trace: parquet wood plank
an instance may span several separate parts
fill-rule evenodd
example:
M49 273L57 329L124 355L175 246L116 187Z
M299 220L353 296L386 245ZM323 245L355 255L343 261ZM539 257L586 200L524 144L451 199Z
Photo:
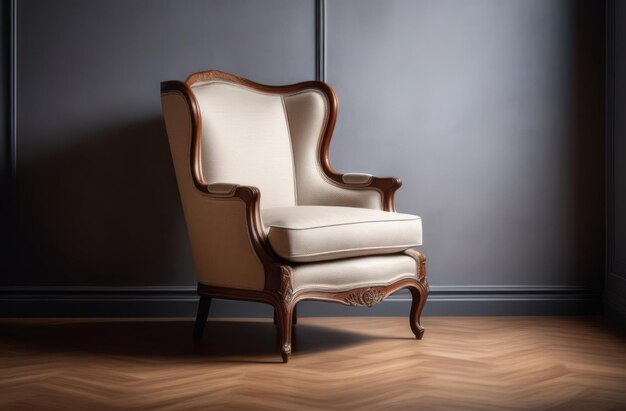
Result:
M601 317L434 317L423 319L427 332L423 340L416 341L405 318L302 318L295 328L293 358L285 365L277 353L278 335L272 320L209 320L202 342L191 341L193 322L189 319L66 319L59 320L0 319L0 410L191 410L195 409L246 410L349 410L474 409L497 410L540 409L582 409L605 410L626 409L626 339L609 328Z

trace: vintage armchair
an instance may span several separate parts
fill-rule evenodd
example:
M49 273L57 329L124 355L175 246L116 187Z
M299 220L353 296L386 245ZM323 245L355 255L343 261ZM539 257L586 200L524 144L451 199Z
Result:
M201 338L212 298L238 299L272 304L280 331L280 347L284 363L289 360L296 303L305 300L329 301L354 306L372 306L399 289L408 288L412 295L410 327L418 340L425 333L419 319L428 294L424 255L413 248L422 244L421 217L394 212L394 194L401 184L398 178L381 178L359 173L338 174L330 165L328 152L337 112L337 98L332 88L323 82L313 81L284 86L262 85L234 75L212 70L190 75L185 82L169 81L161 83L162 106L178 185L191 243L197 275L200 300L194 331L194 338Z

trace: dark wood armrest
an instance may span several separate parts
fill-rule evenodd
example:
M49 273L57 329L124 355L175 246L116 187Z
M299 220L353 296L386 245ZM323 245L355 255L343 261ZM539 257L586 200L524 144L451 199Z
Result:
M402 183L400 179L396 177L382 177L368 176L371 178L365 178L369 175L353 173L341 174L334 172L327 172L326 175L339 185L346 188L353 189L375 189L380 191L383 197L382 202L383 209L386 211L395 211L394 200L395 192L401 187Z

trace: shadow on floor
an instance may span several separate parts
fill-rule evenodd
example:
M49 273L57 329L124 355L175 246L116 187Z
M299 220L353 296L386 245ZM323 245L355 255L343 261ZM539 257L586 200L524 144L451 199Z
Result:
M277 327L270 321L207 321L203 340L192 341L193 321L137 321L91 320L70 322L49 320L45 322L12 322L0 324L0 349L5 350L14 348L20 351L39 352L49 352L95 355L112 355L182 360L189 359L212 362L216 361L271 362L280 361ZM292 343L294 354L312 353L341 348L379 339L380 337L312 325L298 324L295 329Z

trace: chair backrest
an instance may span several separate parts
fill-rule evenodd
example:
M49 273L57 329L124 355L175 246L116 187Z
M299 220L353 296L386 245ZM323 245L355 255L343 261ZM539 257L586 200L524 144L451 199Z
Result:
M197 184L225 183L256 186L261 191L261 208L300 205L342 205L351 201L358 193L340 188L328 176L322 168L332 169L328 163L328 148L335 120L337 100L332 88L325 83L313 81L283 86L270 86L261 84L224 72L210 70L190 75L184 83L176 81L162 83L162 96L169 96L169 103L163 106L173 151L190 150L191 157L173 156L180 186L186 184L186 170L193 169L192 177ZM172 97L172 92L180 96L186 96L182 100Z
M207 184L216 183L234 183L259 187L262 194L262 208L296 205L296 194L294 157L283 95L259 91L243 85L219 80L213 81L200 81L192 84L191 88L198 103L201 118L200 169L202 178Z

